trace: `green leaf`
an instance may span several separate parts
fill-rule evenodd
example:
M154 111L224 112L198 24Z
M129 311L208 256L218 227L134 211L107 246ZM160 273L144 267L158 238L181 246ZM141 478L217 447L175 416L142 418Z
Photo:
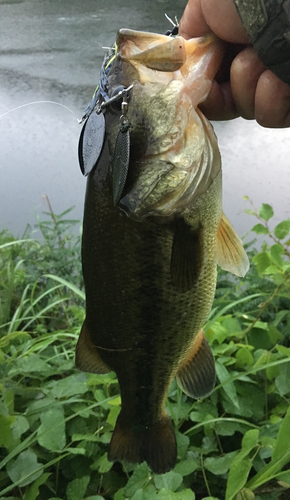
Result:
M224 436L231 436L235 434L235 432L239 432L244 433L245 431L245 427L243 424L248 425L247 421L244 421L240 420L240 421L233 419L225 419L225 421L222 419L216 423L215 428L217 434Z
M237 394L235 386L233 382L229 382L229 383L224 384L223 389L233 404L238 408L239 408L239 403ZM219 380L221 384L225 383L230 377L230 375L228 371L224 365L222 365L218 360L216 363L216 373Z
M286 470L281 472L276 475L276 479L280 481L281 480L289 485L290 488L290 470Z
M102 474L107 472L112 469L113 463L108 461L107 454L106 452L105 454L101 456L98 460L91 465L91 469L93 470L97 470Z
M63 449L66 443L64 411L62 406L50 409L46 412L41 414L41 424L38 429L37 434L38 441L40 445L47 449L51 451L59 451Z
M73 284L66 280L60 277L54 275L48 274L44 277L50 278L61 283L61 284L69 289L82 299L84 302L85 300L85 293L83 292L77 287Z
M195 500L195 496L194 492L190 489L186 489L182 491L178 492L173 492L164 488L158 492L158 500Z
M11 426L14 422L15 418L11 416L5 416L0 414L0 447L4 446L4 447L8 448L11 441L12 435Z
M161 489L164 488L174 491L176 491L178 487L182 484L183 479L181 475L181 474L171 471L169 472L164 474L158 475L154 475L154 483L157 489Z
M66 494L67 500L81 500L83 499L88 485L90 481L90 476L84 476L80 478L77 478L68 483L66 490Z
M273 217L274 213L273 209L270 205L266 204L263 203L261 209L259 210L259 214L262 219L266 221Z
M83 500L104 500L104 497L99 495L92 495L94 496L85 497L85 499Z
M27 449L18 455L15 461L8 464L6 469L8 474L10 478L13 483L18 483L18 486L23 487L33 482L42 475L43 469L37 460L37 457L33 450Z
M282 240L283 239L289 234L290 230L290 219L289 219L279 223L275 228L274 231L275 237Z
M113 427L115 426L116 422L117 419L120 412L120 406L113 406L110 411L107 417L106 422L112 426Z
M136 491L134 495L131 498L131 500L157 500L157 493L155 487L151 484L150 484L145 487ZM122 498L125 499L125 497Z
M248 458L244 458L241 460L234 461L231 467L229 472L225 500L233 500L235 496L242 489L246 482L250 471L252 466L252 461Z
M189 446L190 442L190 441L189 437L185 435L178 431L176 433L177 449L177 453L180 458L184 457L187 450Z
M136 466L136 467L125 488L125 495L131 497L138 489L142 489L142 488L148 480L151 475L150 469L145 461L141 464Z
M277 344L276 348L278 352L283 354L288 357L290 357L290 348L284 347L286 346L278 345Z
M60 380L53 381L48 384L47 387L50 391L50 396L57 398L67 398L74 395L79 394L84 394L88 389L86 383L87 378L85 374L81 373L76 373L78 374L73 374L67 377Z
M282 268L284 264L284 262L281 256L284 252L284 250L282 246L277 244L271 246L271 250L270 251L272 260L276 266Z
M95 434L91 434L89 433L87 434L73 434L72 437L72 442L79 441L90 441L95 442L99 441L99 437Z
M237 495L236 500L255 500L256 496L255 495L251 490L247 488L243 488Z
M271 460L268 464L261 469L245 486L253 490L254 490L263 484L278 476L282 469L290 460L289 436L290 430L290 408L288 408L286 415L283 420L279 430Z
M262 272L266 275L273 275L273 278L281 280L280 276L278 276L283 274L283 270L281 269L282 265L281 267L277 267L277 265L271 265L269 266Z
M21 415L17 415L13 418L15 418L15 420L11 427L14 440L15 439L19 439L23 433L24 434L29 428L29 423L27 419L23 416ZM1 428L1 423L0 425L0 430Z
M259 274L261 274L271 265L271 261L269 256L267 252L261 252L259 253L253 257L252 261L255 263Z
M37 354L32 353L25 357L17 361L17 368L23 372L26 373L36 372L40 372L45 373L48 369L49 368L46 362L40 358Z
M243 348L239 349L236 354L237 364L237 366L248 366L253 364L253 356L248 348L244 347Z
M181 461L175 466L174 471L175 472L181 474L183 477L188 475L195 471L195 470L199 468L200 464L198 460L192 456L193 454L192 452L188 452L186 459Z
M46 482L46 481L51 474L52 473L43 473L27 490L24 497L24 500L36 500L39 494L39 487Z
M290 382L289 384L290 378L290 365L289 363L285 365L281 365L279 368L280 372L280 375L276 378L275 383L279 393L283 396L290 393Z
M290 435L290 407L288 410L283 420L279 430L271 461L273 462L277 461L281 459L284 460L288 453L289 461L290 459L289 437ZM288 380L288 386L289 384L289 378ZM280 369L283 367L281 365ZM288 364L285 366L289 366Z
M234 451L227 454L221 457L209 457L204 460L204 465L207 470L216 475L221 475L226 473L229 469L235 456L236 456L238 452Z
M124 492L124 488L120 488L115 494L114 496L114 500L125 500Z
M262 224L260 223L256 225L252 228L253 233L254 232L256 232L256 234L268 234L270 233L267 227L266 227Z
M79 455L85 455L86 453L86 449L78 446L74 448L70 447L66 447L66 452L69 452L70 454Z
M265 483L275 478L280 477L282 468L290 461L289 436L289 429L290 411L290 407L287 412L286 416L284 420L286 419L285 427L283 429L283 421L279 431L280 436L279 440L279 444L277 448L278 438L274 450L277 450L275 454L273 453L271 461L258 472L245 486L253 490L254 490ZM284 432L288 430L288 435ZM286 452L284 453L285 448Z
M251 209L246 209L248 208L244 209L244 212L250 215L255 216L257 215L256 212Z
M252 429L248 431L247 431L244 436L242 442L242 449L239 455L240 455L244 457L257 445L259 436L259 430L257 429Z
M234 458L230 467L227 484L226 495L226 500L232 500L237 494L245 485L250 471L252 466L252 461L248 456L251 450L257 445L259 434L259 429L253 429L246 432L243 438L242 443L242 448L238 455Z

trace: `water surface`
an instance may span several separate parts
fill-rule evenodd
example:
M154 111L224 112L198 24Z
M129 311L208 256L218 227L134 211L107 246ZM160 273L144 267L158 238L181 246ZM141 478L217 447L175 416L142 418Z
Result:
M79 2L64 0L0 1L0 75L0 158L1 181L0 188L0 229L7 227L20 236L28 223L34 225L36 215L47 209L42 195L47 195L55 212L59 213L74 205L72 217L81 219L86 180L80 173L77 157L77 147L80 130L77 120L82 114L95 88L104 54L103 46L109 46L114 42L117 30L122 27L160 32L165 32L169 25L164 16L165 11L172 19L175 14L180 18L186 1L180 0L155 1L147 0L83 0ZM218 122L214 124L222 154L224 178L224 210L240 234L246 233L255 222L242 212L247 205L243 199L243 195L248 195L256 206L266 201L274 206L277 221L289 216L290 154L290 129L278 130L264 129L255 123L239 119L229 122ZM5 115L8 110L36 101L55 101L70 108L70 111L58 105L45 102L22 107Z

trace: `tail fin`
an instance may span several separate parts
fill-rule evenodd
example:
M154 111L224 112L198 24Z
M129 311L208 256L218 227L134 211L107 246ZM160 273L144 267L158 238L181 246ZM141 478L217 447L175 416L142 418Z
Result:
M156 423L148 427L142 426L134 428L133 422L129 422L124 417L122 410L117 420L111 441L108 456L109 461L117 461L124 460L134 463L139 463L146 461L153 471L158 474L162 474L171 470L176 465L177 451L176 439L172 422L166 414Z

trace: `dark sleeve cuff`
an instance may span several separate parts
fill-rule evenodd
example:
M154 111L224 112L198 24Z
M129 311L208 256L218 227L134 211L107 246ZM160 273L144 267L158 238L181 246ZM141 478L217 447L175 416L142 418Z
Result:
M234 0L236 8L253 46L263 63L282 80L290 85L290 0Z

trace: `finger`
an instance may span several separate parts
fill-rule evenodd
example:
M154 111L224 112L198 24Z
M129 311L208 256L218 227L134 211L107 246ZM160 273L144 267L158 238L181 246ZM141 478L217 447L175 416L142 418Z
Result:
M200 0L203 16L206 23L217 36L226 41L233 43L248 43L249 39L240 19L234 4L233 0Z
M255 97L255 118L259 124L265 127L278 128L290 126L290 86L283 82L269 70L263 72L258 81Z
M232 93L237 109L241 116L246 119L255 119L255 97L257 84L260 77L266 68L260 60L252 47L247 47L238 54L233 61L231 67L230 77Z
M209 28L206 23L201 9L201 0L189 0L186 6L182 17L179 24L179 35L183 36L186 39L202 36L209 32Z
M232 0L189 0L187 4L179 25L179 34L187 39L193 37L202 36L212 31L223 40L233 43L248 43L249 40L245 30L243 27L235 6Z
M239 116L232 94L229 82L219 84L215 81L214 81L210 92L205 102L198 106L208 119L213 120L229 120L235 118Z

